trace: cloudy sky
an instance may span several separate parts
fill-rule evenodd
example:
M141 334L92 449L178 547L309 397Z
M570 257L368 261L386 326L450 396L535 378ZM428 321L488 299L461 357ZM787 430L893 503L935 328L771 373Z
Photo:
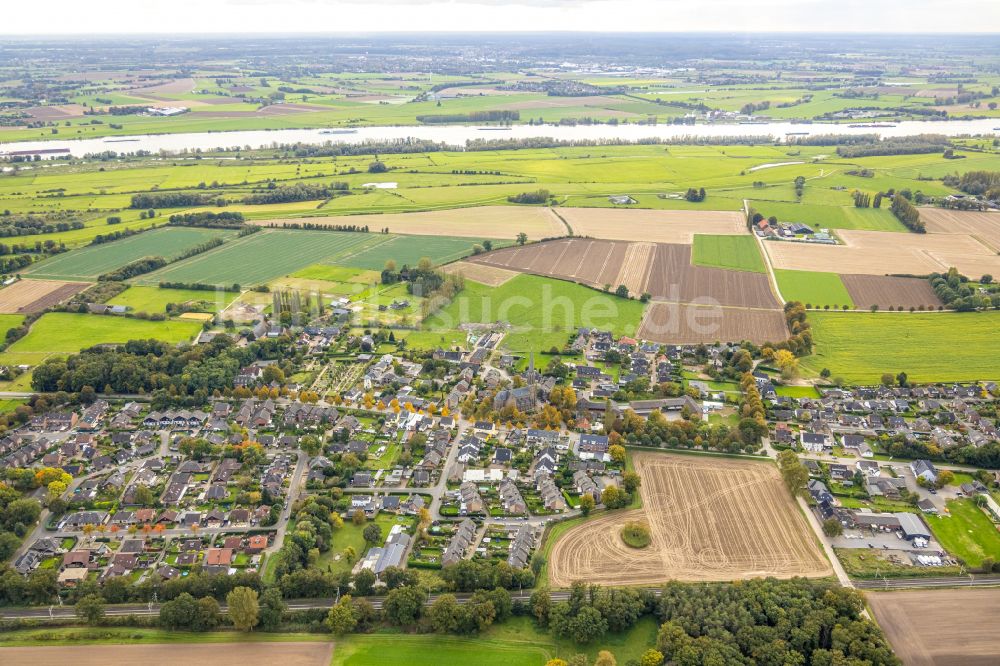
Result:
M957 31L1000 32L1000 2L993 0L815 0L520 0L513 2L496 0L36 0L29 2L11 2L0 10L0 34L190 33L283 32L466 31L566 30L571 31L770 31L952 32Z

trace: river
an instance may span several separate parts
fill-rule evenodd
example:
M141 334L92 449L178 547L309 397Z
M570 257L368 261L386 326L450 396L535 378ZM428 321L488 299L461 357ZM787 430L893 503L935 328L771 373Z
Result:
M1000 133L1000 119L921 121L901 121L889 127L850 127L846 124L773 122L745 124L655 125L637 125L633 124L560 126L554 125L516 125L506 129L493 128L487 129L467 125L423 126L383 126L361 127L346 133L326 133L320 129L288 129L122 136L87 139L0 143L0 155L9 151L67 150L74 156L110 151L126 153L142 150L156 153L160 151L174 152L243 147L260 148L275 144L343 142L387 141L413 138L458 145L477 139L513 139L549 137L559 140L620 140L635 141L649 138L672 139L688 137L754 136L768 135L780 141L789 135L848 134L876 133L886 138L931 133L953 136Z

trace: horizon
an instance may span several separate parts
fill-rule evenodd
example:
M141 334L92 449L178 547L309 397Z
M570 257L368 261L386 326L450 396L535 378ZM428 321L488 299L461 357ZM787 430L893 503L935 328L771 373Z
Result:
M727 33L822 34L956 34L937 5L926 0L909 3L892 0L807 1L771 0L751 5L728 0L707 0L692 13L689 6L676 0L521 0L515 3L498 0L311 0L217 0L208 3L197 0L151 3L138 15L129 0L93 0L85 5L67 0L46 0L40 4L45 16L45 31L38 32L39 4L28 8L15 7L7 12L3 36L134 35L303 34L298 27L304 22L346 29L317 31L321 34L445 34L477 31L478 26L489 25L497 28L486 32L547 33L549 26L559 25L559 32L625 34ZM949 5L948 14L974 15L983 34L1000 34L1000 6L972 0L957 0ZM621 25L613 31L603 30L610 20ZM371 25L371 11L376 10L378 25Z

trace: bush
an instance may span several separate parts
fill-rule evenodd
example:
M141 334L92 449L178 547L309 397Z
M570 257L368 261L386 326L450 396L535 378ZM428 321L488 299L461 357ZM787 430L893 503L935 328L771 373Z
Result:
M620 533L625 544L632 548L645 548L650 544L651 536L649 527L646 523L635 521L630 521L625 524Z

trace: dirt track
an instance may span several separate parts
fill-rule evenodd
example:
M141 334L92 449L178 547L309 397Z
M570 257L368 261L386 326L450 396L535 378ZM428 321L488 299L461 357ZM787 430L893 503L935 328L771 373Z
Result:
M553 547L549 562L549 583L554 587L567 587L577 580L606 585L655 585L672 579L694 581L719 581L766 576L782 577L830 575L831 569L816 544L816 538L781 481L776 468L770 463L710 456L689 456L645 452L634 454L635 467L642 479L643 509L606 513L567 532ZM652 544L640 551L628 547L620 540L619 529L629 520L646 520L651 526Z
M210 664L214 666L245 666L249 664L261 664L279 663L283 666L327 666L332 659L333 642L236 642L224 643L187 644L181 643L140 645L86 645L39 647L16 647L0 648L0 662L8 666L130 666L138 664L145 666L181 666L191 664Z
M1000 621L1000 593L994 589L967 589L911 590L888 592L867 592L866 596L877 620L900 659L908 666L975 666L1000 663L1000 641L997 637L997 626Z

